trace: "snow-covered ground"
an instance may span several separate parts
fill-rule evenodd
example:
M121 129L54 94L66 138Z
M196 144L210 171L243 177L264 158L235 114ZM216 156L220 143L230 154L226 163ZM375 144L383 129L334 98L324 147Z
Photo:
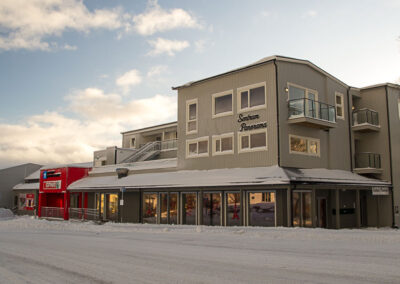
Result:
M400 231L388 229L350 230L295 229L291 228L272 228L181 226L127 224L111 224L99 225L88 223L39 220L28 217L18 217L13 219L0 219L0 283L400 283Z

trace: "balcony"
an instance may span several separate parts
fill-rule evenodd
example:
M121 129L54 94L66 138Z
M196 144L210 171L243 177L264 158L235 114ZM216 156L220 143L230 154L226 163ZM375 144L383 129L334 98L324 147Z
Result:
M361 110L354 111L352 115L353 122L352 123L352 128L354 131L363 132L379 131L380 129L378 112L368 109L359 109Z
M382 172L381 163L381 159L380 154L373 153L369 153L365 152L366 153L356 153L355 156L355 165L354 172L361 174L381 174Z
M328 129L332 128L336 126L336 111L334 106L323 103L309 99L304 98L300 99L293 99L288 102L289 116L288 123L293 124L299 124L311 127L323 129Z

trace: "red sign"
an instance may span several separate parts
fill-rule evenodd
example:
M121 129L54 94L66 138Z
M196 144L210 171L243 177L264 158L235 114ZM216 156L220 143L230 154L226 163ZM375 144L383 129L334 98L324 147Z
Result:
M54 181L43 181L43 190L56 190L61 189L61 180L58 180Z

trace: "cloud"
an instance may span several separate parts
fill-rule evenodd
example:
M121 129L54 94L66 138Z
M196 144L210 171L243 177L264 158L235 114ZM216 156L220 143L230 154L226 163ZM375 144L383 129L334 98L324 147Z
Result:
M116 80L116 85L122 88L124 93L128 93L130 91L131 87L139 84L142 82L142 78L139 71L135 69L133 69L125 73Z
M168 67L164 65L157 65L159 66L154 66L150 68L150 69L147 73L147 77L152 78L150 77L154 77L166 72L168 69Z
M51 50L55 44L48 41L48 37L60 36L66 31L76 31L88 33L93 29L103 29L112 30L128 28L129 24L123 14L121 9L117 8L111 9L97 9L93 11L89 11L82 1L78 0L2 0L0 3L0 49L7 50L17 49L40 50ZM66 43L63 49L74 50L77 48Z
M157 55L164 54L164 53L170 56L174 56L176 51L177 52L181 51L184 49L190 46L189 41L170 40L162 38L158 38L155 40L149 40L148 42L152 47L153 49L147 54L153 56Z
M152 35L155 33L180 28L201 28L201 26L198 22L196 18L191 15L185 10L176 8L176 9L165 10L160 7L156 1L149 1L149 5L146 11L133 17L134 26L134 30L138 33L145 36Z
M304 18L309 17L316 17L318 14L318 12L314 10L310 10L305 13L303 15Z
M121 145L120 131L129 129L133 129L174 120L176 119L176 97L158 94L152 97L138 100L132 99L124 101L119 94L109 94L100 89L94 88L88 88L81 90L76 90L64 98L68 104L67 108L74 113L74 117L69 117L59 112L45 112L41 114L27 117L25 122L18 124L8 124L4 122L0 122L0 160L4 166L12 164L31 162L43 164L59 163L83 162L92 160L93 151L114 145Z

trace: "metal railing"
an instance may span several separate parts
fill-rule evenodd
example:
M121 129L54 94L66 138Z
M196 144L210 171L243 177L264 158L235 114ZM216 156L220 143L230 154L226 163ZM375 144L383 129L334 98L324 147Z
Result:
M91 220L96 221L100 219L100 217L99 213L97 209L87 208L69 208L69 218L72 219Z
M326 121L336 123L336 111L334 106L328 104L305 98L299 99L293 99L288 102L289 112L289 119L304 117L312 118Z
M64 208L62 207L41 207L41 217L56 218L64 218Z
M355 168L369 168L380 169L381 167L381 158L380 154L373 153L369 153L365 152L366 153L356 153L355 156Z
M160 150L160 141L154 141L146 144L140 148L133 154L129 156L120 163L134 162L138 160L144 155L149 152L152 151Z
M161 150L166 150L177 149L177 141L179 140L175 139L171 139L173 140L169 140L161 141Z
M353 119L352 125L354 126L362 124L368 124L372 125L379 126L379 119L378 112L368 109L361 109L359 110L353 111L352 117Z

